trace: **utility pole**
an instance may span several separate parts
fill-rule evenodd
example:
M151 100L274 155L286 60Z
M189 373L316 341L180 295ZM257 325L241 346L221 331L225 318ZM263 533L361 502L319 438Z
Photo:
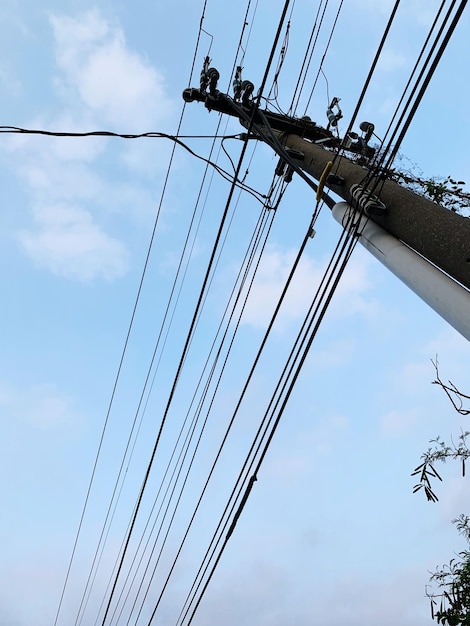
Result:
M361 155L364 163L373 156L375 151L368 145L374 126L366 122L360 126L364 132L361 138L354 132L341 141L330 130L330 125L335 126L342 115L335 97L327 111L329 123L326 129L317 125L308 118L299 119L260 109L252 98L253 84L248 81L241 81L241 68L238 68L234 86L234 99L216 89L219 74L215 68L208 68L207 58L201 76L201 89L189 88L182 93L186 102L201 101L206 108L237 117L248 132L244 137L259 139L270 145L279 155L286 168L296 171L305 178L304 172L319 182L319 191L327 201L328 207L333 208L336 202L323 192L328 189L390 236L401 242L429 264L429 280L433 283L432 272L437 267L443 281L452 280L451 293L458 293L459 309L464 304L464 310L457 314L461 319L456 321L456 307L447 315L446 297L439 298L439 305L425 296L422 289L415 288L416 282L423 280L423 273L408 280L401 269L397 275L440 314L470 340L470 274L470 220L444 208L387 178L384 171L372 178L368 168L343 155L344 150ZM387 265L384 254L378 258ZM436 290L441 283L439 278L436 284ZM341 148L341 156L334 157ZM334 105L338 108L338 113L334 113Z

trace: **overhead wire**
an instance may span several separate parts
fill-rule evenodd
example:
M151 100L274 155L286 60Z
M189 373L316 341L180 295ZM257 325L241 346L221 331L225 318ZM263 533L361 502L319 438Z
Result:
M393 128L393 123L399 112L413 78L417 71L445 5L447 0L443 0L436 14L411 73L400 98L380 146L377 158L372 161L363 180L363 184L368 184L369 193L377 193L380 197L380 186L384 179L383 173L390 169L420 103L430 83L433 74L440 61L465 7L466 0L461 3L453 18L449 27L442 38L443 33L450 19L457 0L452 0L446 14L432 43L430 49L412 88L405 104L402 109L400 116ZM442 39L439 49L433 58L437 46L441 37ZM390 137L386 146L385 141L390 133ZM398 134L398 141L394 140ZM407 118L403 121L409 110ZM418 96L414 96L418 90Z
M131 524L126 538L124 548L106 607L102 622L103 626L105 624L123 565L142 500L144 492L146 487L169 411L186 358L191 338L194 330L211 269L213 264L217 248L221 237L233 191L235 187L235 181L231 187L231 191L217 233L206 272L189 329L178 365L177 370L170 391L157 436L137 499L135 511L132 516ZM241 159L234 178L238 177L242 159ZM242 157L246 148L246 142L242 151Z
M169 315L177 285L181 274L184 259L195 220L206 178L208 171L208 163L204 172L190 222L173 283L154 349L150 363L141 393L121 465L116 482L112 498L109 507L111 507L124 466L133 435L149 383L165 326ZM141 414L141 418L127 462L128 467L133 455L135 446L140 430L142 422L146 409L146 404ZM175 309L178 303L186 271L185 271L182 278L179 292L174 305ZM158 369L160 361L159 359L153 375L153 380L148 393L150 394ZM193 238L193 246L197 235L198 226ZM161 351L160 360L166 343L166 338ZM171 316L167 332L167 337L172 321ZM215 138L211 148L210 155L215 145ZM187 263L191 257L192 251L189 252ZM120 554L118 554L118 562Z
M272 224L272 220L265 235L263 247L256 263L256 267L253 272L251 283L244 298L244 303L231 336L217 381L213 390L210 402L205 414L204 420L188 466L186 474L179 493L177 502L173 511L172 520L173 520L194 460L215 399L239 327L243 311L245 307L263 250ZM210 372L205 384L203 393L199 401L197 410L193 420L191 437L189 439L187 449L189 448L196 424L199 419L210 388L210 385L215 373L216 364L221 356L222 347L225 342L230 325L238 302L242 293L243 286L250 266L253 262L253 258L254 249L252 252L244 270L241 267L244 276L237 290L237 294L235 302L230 306L231 314L225 326L224 334L211 367ZM150 579L148 582L146 592L141 602L141 611L148 595L150 588L164 545L162 544L159 555ZM173 572L173 566L169 572L156 606L158 605L164 593ZM257 248L259 244L259 235L257 235L255 244ZM169 525L164 541L166 541L170 527ZM174 561L175 564L180 551L179 549L177 555ZM184 541L179 545L181 549ZM225 311L228 312L228 304ZM216 345L214 340L213 347ZM180 470L183 468L181 463ZM220 325L218 333L221 329Z
M242 34L240 38L240 43L242 40L244 30L248 23L246 20L246 16L245 18L242 30ZM221 253L224 244L222 244L219 253L219 258ZM222 147L226 153L229 158L230 160L230 158L222 143ZM206 292L206 298L210 287L210 283ZM249 7L251 3L251 2L248 3L247 13L248 15ZM267 203L269 200L269 193L267 197ZM238 49L240 48L240 44L239 43ZM226 237L228 233L228 228L227 230ZM233 218L233 213L232 215L232 220ZM238 55L238 50L237 53Z
M288 110L289 114L295 115L296 111L306 79L313 56L329 0L326 0L317 30L317 24L323 1L324 0L320 0L308 43L295 88L293 94L290 106ZM295 101L297 97L297 103Z
M354 110L349 122L345 135L346 137L351 132L364 99L373 75L375 71L384 46L395 18L401 0L395 0L395 2L383 33L367 75Z
M204 295L211 272L219 243L221 239L230 204L236 186L234 182L231 186L225 208L219 226L208 265L191 322L171 388L155 442L139 493L137 497L135 511L132 517L131 525L127 536L117 572L115 576L102 621L102 626L105 625L126 555L147 484L169 411L183 367ZM265 85L280 32L290 0L286 0L267 66L258 98L259 101ZM237 179L241 168L248 142L246 138L241 151L239 162L234 178Z
M240 295L241 295L241 290L243 286L244 282L246 278L246 273L247 273L252 262L253 257L253 253L256 248L258 244L255 241L255 248L252 247L251 257L248 261L248 263L242 265L246 265L244 272L244 277L240 286L238 290L238 295L235 303L231 307L232 312L228 321L226 325L226 330L223 338L218 349L216 358L212 366L210 376L206 383L204 392L203 396L199 402L199 406L198 413L201 411L204 398L207 394L209 387L210 380L214 372L215 366L217 360L220 355L221 348L225 339L230 323L231 318L232 318L235 307ZM227 361L234 338L236 333L236 329L235 328L230 344L229 348L228 348L224 363ZM224 369L225 365L222 367L222 371L219 377L219 382ZM231 298L230 298L226 308L226 314L228 310L228 306L230 302ZM209 407L206 417L205 421L207 421L207 418L210 411ZM215 339L211 350L215 348ZM243 268L243 266L239 273L239 278ZM270 209L269 213L273 214L272 210ZM208 359L205 364L208 365ZM256 268L253 272L256 273ZM212 397L214 398L215 391ZM259 234L257 238L259 241ZM221 328L219 325L219 332ZM141 601L144 602L145 598ZM234 292L232 289L232 295ZM217 383L216 390L217 387L219 383ZM202 431L199 437L200 438ZM212 399L211 405L213 401ZM272 219L271 222L272 224ZM259 259L258 262L259 264ZM194 401L194 396L193 399Z
M321 59L318 71L308 98L305 107L305 111L304 115L306 114L309 106L321 71L329 49L330 44L334 34L336 27L343 5L344 0L340 0L340 2L329 36L323 55Z
M214 162L198 154L182 141L182 138L201 139L210 139L213 141L216 139L240 139L240 134L230 135L190 135L175 135L159 132L150 132L138 134L123 134L107 131L69 132L52 131L40 129L26 129L18 127L4 126L0 128L0 133L14 133L60 137L81 138L94 136L113 137L128 139L153 138L164 138L172 141L183 148L193 156L209 165L223 177L227 181L231 183L233 180L233 174L231 174ZM244 189L263 204L265 198L239 180L236 180L236 186Z
M244 27L246 26L246 22L245 20Z
M156 232L163 200L165 194L170 172L172 167L176 144L175 143L171 154L158 208L156 215L144 264L130 321L126 335L105 419L95 459L92 470L91 476L84 503L65 578L54 622L54 626L56 626L59 618L74 559L84 520L104 440L122 368L135 318L150 257ZM190 80L193 73L201 32L202 26L204 19L207 0L204 0L199 29L194 52L190 74ZM184 103L180 117L178 128L178 133L181 126L185 110L186 103ZM86 592L85 590L76 619L78 620ZM24 132L23 129L17 129L20 132ZM1 131L6 132L3 126Z
M191 407L194 402L204 375L204 373L208 365L210 356L215 347L217 338L220 331L223 319L227 313L228 309L229 303L228 303L223 317L220 325L213 342L212 347L206 360L206 364L202 373L199 379L199 383L196 385L196 389L193 396L187 415L180 430L174 450L172 454L164 476L162 480L162 484L157 495L157 499L160 491L160 490L165 480L171 464L177 446L183 433L189 414ZM152 512L158 500L156 499L152 508ZM166 497L166 493L162 499L165 500ZM222 340L222 343L225 339L225 336ZM243 262L242 267L246 264ZM174 473L170 481L171 483ZM220 353L221 348L220 346L219 353ZM217 354L216 361L218 357ZM162 520L162 524L163 522L165 520ZM263 212L260 214L263 215ZM229 321L228 323L230 323L230 319ZM213 364L213 368L215 367ZM186 446L186 441L185 444ZM168 487L167 490L168 492ZM139 545L140 547L140 542ZM143 553L142 556L143 558Z
M390 166L394 159L408 130L410 125L428 87L435 71L446 49L452 35L461 17L468 0L461 0L461 1L449 27L445 34L428 71L424 78L423 82L413 103L410 102L414 94L414 89L408 100L406 108L410 107L410 111L391 150L387 165ZM437 36L436 41L433 45L424 66L427 66L434 51L437 40L442 34L444 26L447 22L455 5L455 0L453 1L446 16ZM403 121L404 113L400 117L397 127ZM418 78L419 82L423 76L424 71L424 67ZM389 146L392 143L394 136L393 134Z
M286 405L311 345L355 244L354 234L345 229L341 234L335 251L321 281L293 348L281 374L264 417L259 427L239 475L202 562L177 622L177 626L181 626L191 611L191 605L195 604L186 625L191 623L228 542L249 496L258 473ZM237 412L258 361L258 353L236 407ZM287 280L292 278L309 236L308 232ZM225 538L204 584L203 581L225 532ZM254 472L252 470L253 464L261 448L262 440L268 436ZM251 455L252 460L243 481L242 476L247 467ZM272 317L277 315L281 302L279 302ZM275 403L275 396L281 388L281 394ZM282 400L281 406L276 417L275 411ZM268 428L271 421L274 425L268 433ZM272 407L271 416L267 422L270 407ZM256 452L252 456L257 440L258 444ZM316 323L312 332L312 326L317 315ZM335 276L333 272L339 267L341 267ZM294 351L297 350L297 357L293 359ZM323 300L325 300L323 308L319 309ZM327 290L333 280L333 287ZM287 391L282 399L282 392ZM244 488L247 478L249 483ZM238 488L238 495L234 495ZM227 529L232 514L230 525ZM281 299L285 295L284 290ZM301 342L302 332L304 336ZM263 428L264 432L260 439Z
M317 331L321 323L334 291L337 286L357 240L357 232L356 237L352 239L346 254L340 265L339 272L333 280L333 289L327 294L325 305L322 309L319 317L313 326L313 332L309 332L312 330L313 319L310 323L308 340L304 341L304 346L303 351L298 353L299 359L294 371L292 364L291 369L294 373L291 381L288 386L288 391L281 403L280 409L273 427L270 432L257 465L256 470L250 478L247 486L226 536L221 552L220 552L194 608L189 621L188 626L191 622L218 563L221 555L237 521L239 516L245 505L254 483L259 469L263 460L288 400ZM466 2L460 4L460 11L455 17L443 43L440 48L440 54L441 56L454 28L457 23ZM434 71L440 57L434 61L431 71ZM421 91L424 93L424 85ZM429 78L433 73L429 73Z

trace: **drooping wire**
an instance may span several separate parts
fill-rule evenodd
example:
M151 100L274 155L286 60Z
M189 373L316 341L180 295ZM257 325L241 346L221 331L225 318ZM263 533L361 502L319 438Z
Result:
M338 20L340 15L344 0L341 0L335 17L325 49L323 54L315 80L306 103L304 116L306 114L309 106L321 71L328 52L329 47L335 31Z
M296 111L305 82L316 45L321 28L325 13L329 0L326 1L317 30L317 24L323 1L324 0L320 0L307 47L294 91L288 113L294 115ZM315 40L313 41L314 36L315 36ZM296 98L297 98L297 102L295 103ZM300 84L302 79L302 84Z
M73 132L63 132L34 129L27 129L16 127L4 126L0 128L0 133L25 134L77 138L95 136L114 137L126 139L155 138L161 138L168 139L172 141L183 148L193 156L209 165L228 182L232 183L234 176L221 167L216 163L198 154L182 141L182 138L186 138L199 139L203 138L212 140L219 139L240 139L240 134L230 135L207 135L203 136L199 135L173 135L165 133L155 132L151 132L139 134L121 134L113 132L105 131ZM242 181L236 180L236 186L246 190L263 204L266 196L262 196L255 190L245 185Z

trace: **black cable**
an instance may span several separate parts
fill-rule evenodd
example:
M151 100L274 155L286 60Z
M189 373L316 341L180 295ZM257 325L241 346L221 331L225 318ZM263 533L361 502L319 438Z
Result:
M191 519L186 531L183 541L178 552L178 557L193 521L201 503L228 437L238 412L251 380L273 327L284 299L296 270L306 244L308 240L308 236L306 236L302 244L299 252L285 284L276 307L259 348L243 388L241 394L225 432L224 436L220 445L197 503ZM176 558L172 566L172 570L176 563ZM150 621L149 626L154 616L154 612Z
M219 326L219 330L217 332L208 356L206 362L203 373L202 373L198 384L195 391L189 408L186 417L182 426L176 443L175 448L172 454L166 471L164 476L162 480L162 484L157 495L157 500L159 495L159 494L165 480L171 464L178 445L183 433L187 420L189 416L189 413L194 402L200 385L201 385L203 376L206 369L212 352L214 348L220 331L222 326L223 320L227 314L229 305L235 290L235 286L232 291L232 295L229 299L226 309L221 322ZM151 511L150 516L151 516L156 505L156 501L155 501ZM170 480L170 485L172 481L175 474L176 467ZM219 351L216 357L217 362L220 352L221 348L219 348ZM163 499L164 501L168 492L169 485ZM189 445L189 444L186 438L184 446ZM138 546L137 551L139 550L143 537L139 543L139 548ZM153 533L155 527L156 519L151 533ZM249 245L249 249L252 246L253 238ZM182 452L177 462L177 465L180 461ZM222 340L222 344L225 340L225 334ZM147 523L146 527L143 532L143 534L145 533L148 523ZM236 307L236 302L232 306L232 307ZM229 326L231 318L230 317L228 324ZM140 563L142 562L143 553L142 555ZM242 270L241 268L239 275L239 277ZM264 211L260 217L266 212ZM258 220L258 224L260 224L260 220ZM134 581L135 579L136 573L134 576ZM245 255L245 260L247 257ZM213 364L213 369L215 366ZM164 518L162 522L163 525ZM242 264L245 265L245 262ZM207 393L207 389L206 391L205 393ZM148 540L147 545L148 547ZM251 263L251 261L248 262ZM237 281L238 283L238 278ZM228 331L228 326L227 329ZM161 511L161 506L160 509ZM166 512L165 515L166 517ZM158 518L158 513L157 516ZM126 581L127 583L127 578ZM137 600L137 595L136 598Z
M241 471L223 512L210 544L207 550L192 587L189 592L186 600L184 606L188 605L186 612L183 619L188 615L190 605L193 601L202 583L203 578L207 571L210 563L221 540L222 534L226 531L230 516L234 510L238 496L236 497L223 528L221 529L223 518L225 517L235 493L241 482L250 456L251 456L258 438L263 429L269 409L269 405L264 417L260 425ZM347 232L345 229L341 235L338 243L318 288L310 309L311 310L331 268L340 245ZM292 349L291 354L295 348L306 324L305 320ZM287 370L288 362L284 368L279 380L281 380ZM251 473L251 469L253 465L253 460L247 472L247 475ZM220 530L222 530L215 545L216 537ZM183 606L178 622L181 618L184 608ZM190 595L193 594L193 600L189 600ZM243 484L239 491L239 495L243 488ZM199 577L199 582L196 587L196 582ZM208 562L204 568L204 561ZM279 388L280 382L275 389ZM211 555L209 555L212 549Z
M124 360L143 285L157 227L160 213L172 165L175 152L176 144L180 141L175 137L175 143L170 158L157 212L138 289L136 298L125 340L107 412L87 492L69 564L54 623L54 626L57 624L65 593L79 538L92 487L103 442ZM207 0L205 0L203 7L199 29L190 74L190 82L193 73L197 51ZM24 129L10 127L7 131L4 127L0 127L1 132L9 132L12 130L19 132L29 132ZM178 128L178 133L181 127L186 105L186 103L184 103L180 117ZM86 587L80 605L75 623L77 623L86 593ZM52 134L43 131L35 134ZM77 136L75 133L68 136ZM102 134L100 132L91 134Z
M396 0L388 21L375 55L362 89L358 100L347 129L345 136L349 134L352 129L370 83L372 77L374 73L383 48L393 22L401 0Z
M310 104L320 73L322 70L323 63L326 57L339 17L343 4L343 0L341 0L336 15L327 43L324 53L322 57L318 71L312 88L308 99L305 108L305 115Z
M393 161L415 114L419 106L445 50L454 31L460 19L468 0L462 0L438 50L429 70L425 77L422 85L407 117L389 157L387 167L389 167ZM454 0L445 18L446 22L455 3ZM434 50L434 45L428 57L428 60ZM437 36L440 37L442 30L442 26ZM402 116L397 124L401 124ZM421 80L421 73L418 79ZM407 104L409 104L411 96Z
M208 165L203 175L192 216L178 266L169 298L149 367L136 412L133 425L129 437L128 446L140 411L158 350L163 332L169 313L180 274L184 258L200 201L206 178L208 171ZM186 269L181 282L180 290L174 306L177 307L181 290L186 274ZM150 388L149 395L150 395L160 362L160 359L155 369L152 383ZM123 468L124 460L123 460L117 481L118 481ZM173 317L171 317L167 333L168 334L172 321ZM215 138L211 148L211 155L215 145ZM134 443L135 445L140 429L140 424ZM141 424L146 408L146 404L141 419ZM161 485L156 498L158 498L162 487ZM133 454L133 449L128 461L129 463ZM136 551L138 551L141 545L140 541ZM166 338L162 349L162 353L166 343ZM118 604L123 592L122 589L118 602ZM166 472L162 480L164 481L166 477ZM219 119L218 128L221 122ZM194 237L195 238L197 234L197 229ZM143 532L145 533L147 525ZM134 560L131 565L131 569L134 562ZM127 447L125 454L127 454ZM124 584L126 584L127 578Z
M411 84L411 82L418 68L425 51L427 47L432 34L436 26L447 0L442 0L441 4L430 28L408 80L403 90L402 94L386 131L381 142L381 146L383 146L388 136L392 129L393 124L403 102L406 94ZM414 94L420 81L419 77L415 83L415 87L410 95L408 103L405 107L405 111L409 103L411 98ZM390 149L393 139L391 139L388 146L385 151L386 154ZM402 120L400 118L395 127L397 129ZM439 37L439 35L437 35L436 42ZM425 64L426 67L427 62Z
M312 28L309 40L301 67L288 112L295 115L296 110L305 84L306 78L316 45L329 0L326 0L325 6L324 6L320 22L317 30L317 23L323 0L320 0L315 18L314 24ZM310 48L315 32L316 30L316 34L311 51ZM303 74L302 86L299 85ZM297 96L297 104L293 104ZM308 63L307 60L307 55L308 57Z
M209 139L220 138L224 139L233 138L238 138L238 135L205 135L172 135L167 133L154 131L137 134L119 133L105 130L76 132L66 131L54 131L43 129L27 129L15 126L0 126L0 133L7 134L22 134L39 135L55 137L77 138L96 137L94 136L128 139L155 138L167 138L176 141L183 139Z
M440 47L422 84L417 97L413 100L415 94L433 55L439 41L455 6L457 0L453 0L445 16L417 79L388 142L387 147L381 151L379 160L372 163L367 174L364 178L365 183L375 179L369 191L371 193L376 192L380 195L377 189L383 180L382 171L386 171L390 168L419 105L445 49L466 5L466 0L462 2L450 26L445 35ZM409 85L422 57L445 4L445 0L443 0L424 43L417 61L397 106L385 136L390 132L393 121L397 114ZM406 120L401 129L399 138L394 145L393 142L407 112L411 108Z
M196 308L177 371L164 414L158 435L144 479L138 498L136 508L126 542L124 550L108 603L103 621L104 626L109 609L116 587L117 582L124 560L140 506L144 490L147 483L162 431L168 412L187 352L199 311L216 252L235 186L234 183L230 190L229 195L214 246ZM282 27L282 23L285 17L290 0L286 0L265 72L258 96L258 101L262 96L262 92L264 88ZM248 140L247 135L242 149L236 175L238 177ZM253 120L248 127L248 135L251 131Z
M253 473L252 470L254 460L260 449L261 441L259 445L247 474L252 474L250 478L247 486L238 506L226 535L225 539L214 564L201 592L188 622L188 626L192 621L210 581L220 560L223 552L234 529L236 523L245 505L252 488L257 475L273 437L294 386L311 345L335 290L356 242L350 233L346 233L346 239L343 245L339 258L333 265L333 270L335 272L341 257L346 249L346 255L341 265L339 272L334 279L331 273L326 283L326 285L320 300L316 306L314 316L318 311L322 300L326 295L326 301L321 312L318 320L304 350L291 381L279 412L266 442L262 453L256 468ZM311 314L312 310L322 286L326 278L328 269L331 267L336 250L324 275L308 313L283 371L280 377L272 398L270 404L272 404L275 396L281 385L282 379L287 370L288 364L291 359L300 337L303 332L309 333L315 317L313 317L309 325L306 325L306 321ZM274 412L276 409L286 388L296 362L295 359L291 365L289 373L283 385L281 393L277 402L274 406L270 420L264 431L263 439L265 437L270 423L274 416ZM230 500L233 496L254 447L254 443L248 454L236 485L234 489L214 535L211 544L215 541L215 537L221 525L224 516L228 509ZM197 591L202 583L202 577L192 598L188 605L188 600L186 601L188 607L182 619L184 620L188 615L191 605L194 601ZM219 544L223 535L220 535L204 570L202 576L207 572L210 561L213 557L218 544ZM243 490L243 484L239 490L229 515L235 510L236 502ZM326 290L333 279L333 285L328 294ZM337 246L337 250L341 241L346 231L343 231ZM257 438L261 430L265 419L263 421L254 440ZM228 518L221 532L223 533L228 524ZM298 354L300 354L300 350L305 342L305 339L298 349ZM269 406L264 418L266 419L269 408ZM350 242L348 250L345 246ZM201 573L201 567L200 569L197 576Z
M203 157L194 151L186 144L180 138L204 138L213 140L218 138L227 139L240 139L240 134L232 135L193 135L183 136L157 132L151 132L134 135L122 134L105 131L94 131L79 133L61 132L42 130L33 130L16 127L0 127L8 130L0 130L0 132L9 133L21 133L61 137L74 137L105 136L122 138L126 139L153 138L165 138L174 142L183 148L193 156L209 165L213 168L226 180L231 183L234 176L210 160ZM245 185L241 182L237 180L236 185L242 188L255 197L258 201L262 202L265 197L260 195L253 189Z
M190 461L185 476L172 517L172 522L176 513L183 491L194 461L209 417L211 413L216 396L238 331L242 316L261 257L272 224L272 220L265 238L263 248L258 258L257 264L240 313L231 338L209 405L206 411L204 420ZM206 400L212 379L215 373L215 367L220 357L222 346L225 341L235 309L241 295L245 278L242 283L239 288L235 304L232 307L232 312L226 326L225 333L211 369L210 375L205 386L204 392L199 402L199 406L193 421L195 426L200 417L205 400ZM196 515L202 496L201 497L195 509L180 545L154 608L154 613L158 608L161 600L163 596L173 572L188 534ZM169 526L151 577L148 583L146 592L141 602L140 615L151 586L170 528ZM246 277L249 268L247 267L244 273Z
M224 227L230 205L236 185L236 181L239 175L242 163L249 141L245 139L241 152L234 180L231 186L228 197L215 240L209 262L189 329L168 399L157 436L156 440L137 500L135 512L132 517L131 525L125 543L124 549L106 608L102 623L102 626L104 626L108 615L117 584L123 565L133 531L144 493L150 474L164 427L188 351L210 275Z

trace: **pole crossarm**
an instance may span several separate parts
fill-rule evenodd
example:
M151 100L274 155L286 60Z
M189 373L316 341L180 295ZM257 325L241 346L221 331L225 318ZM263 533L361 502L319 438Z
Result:
M215 95L193 88L188 88L183 91L183 99L188 103L193 101L202 102L209 111L213 110L222 113L237 117L243 122L242 116L245 112L245 119L250 119L253 115L253 121L257 124L263 124L260 115L252 101L246 104L241 102L236 102L226 95L219 92ZM338 144L337 138L329 131L315 124L309 117L295 118L270 111L264 109L263 113L272 128L287 134L294 134L303 137L312 141L320 141L333 147Z
M215 110L238 118L245 129L253 123L252 136L269 144L281 157L292 163L294 154L295 165L318 182L333 159L334 164L330 174L326 177L325 186L338 197L355 206L361 206L361 201L368 217L386 231L404 243L470 291L470 220L444 208L389 179L382 173L379 178L371 177L369 168L361 165L344 156L337 156L342 142L330 131L317 125L307 117L299 119L265 110L259 111L253 101L235 102L228 96L217 91L212 93L188 87L183 93L185 102L202 101L208 110ZM373 149L359 142L348 146L347 150L371 156Z

